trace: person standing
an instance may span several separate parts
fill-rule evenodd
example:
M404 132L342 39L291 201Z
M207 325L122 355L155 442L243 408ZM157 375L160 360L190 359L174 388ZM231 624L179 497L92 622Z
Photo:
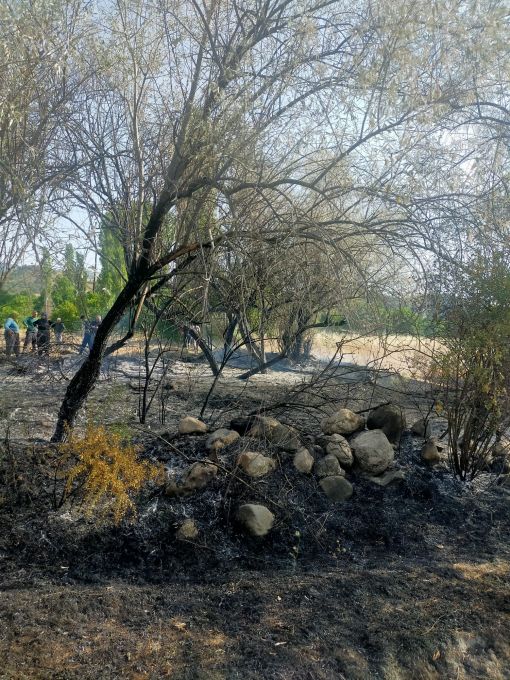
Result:
M37 328L37 344L39 356L45 355L49 355L50 341L50 329L53 323L48 318L46 313L42 313L40 318L33 323Z
M99 315L97 315L94 320L91 324L91 347L93 345L97 331L102 321L102 317Z
M24 319L23 323L27 329L24 342L23 351L24 353L30 344L31 347L31 352L35 352L37 348L37 328L34 324L38 316L38 312L33 311L31 315Z
M82 353L88 346L89 352L92 346L91 323L83 314L80 318L82 325L82 330L83 336L81 345L79 350L79 354L83 354Z
M16 316L13 314L12 316L7 318L4 324L4 334L6 346L6 353L9 358L13 352L17 358L20 353L19 327L16 321Z
M57 344L61 345L63 341L63 333L65 329L65 326L61 319L62 318L57 318L55 322L52 326L55 334L55 339Z

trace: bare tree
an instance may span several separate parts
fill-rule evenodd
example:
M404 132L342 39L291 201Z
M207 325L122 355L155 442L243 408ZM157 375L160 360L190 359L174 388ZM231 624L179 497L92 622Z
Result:
M77 42L82 39L84 24L80 18L85 9L82 0L58 0L58 2L4 2L0 11L0 288L11 270L17 265L29 246L44 230L46 206L53 191L58 188L75 164L64 163L59 151L59 137L63 121L71 109L76 90L86 75L74 68L77 51Z
M278 0L151 3L146 0L116 0L102 7L101 40L93 42L87 59L98 62L96 83L84 93L82 109L67 128L70 147L84 171L69 188L69 196L92 213L120 211L116 223L130 253L127 282L100 327L91 353L68 386L53 439L61 440L95 383L112 330L130 304L135 307L129 338L144 302L189 262L234 236L254 238L249 224L235 226L217 219L204 224L198 218L213 193L216 206L242 195L244 200L278 206L277 227L257 234L259 241L273 243L292 234L295 239L338 246L367 233L395 250L408 244L411 253L430 244L430 234L421 228L416 206L431 205L431 191L417 197L407 173L407 158L425 138L444 145L441 132L457 113L452 104L469 91L471 74L461 59L453 71L445 69L445 42L450 50L477 52L478 24L493 21L489 2L486 18L459 11L453 18L438 2L424 15L404 3L360 3L353 9L344 2ZM314 213L301 201L305 190L314 196ZM444 36L445 20L452 30ZM402 201L402 188L409 197Z

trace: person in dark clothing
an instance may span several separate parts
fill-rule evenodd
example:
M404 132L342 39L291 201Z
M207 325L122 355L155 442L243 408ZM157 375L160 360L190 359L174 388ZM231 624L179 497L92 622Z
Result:
M87 346L90 352L92 345L91 323L83 314L80 318L82 325L82 329L83 335L82 342L80 347L79 354L82 354Z
M37 344L39 357L40 356L49 354L50 338L50 330L53 324L48 318L46 313L42 313L40 318L34 322L34 325L37 329Z
M102 317L99 315L97 315L90 325L91 331L91 346L93 345L97 331L99 327L102 322Z

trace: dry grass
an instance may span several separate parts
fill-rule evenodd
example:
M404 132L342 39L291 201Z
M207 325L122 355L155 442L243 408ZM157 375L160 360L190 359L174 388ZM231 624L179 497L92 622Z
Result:
M398 372L404 376L418 379L424 376L432 356L441 349L440 343L434 340L407 335L395 335L383 336L369 335L361 336L351 333L340 333L321 331L314 334L313 354L320 358L332 356L336 350L338 342L342 343L343 361L350 362L360 365L367 365L377 369L381 369Z

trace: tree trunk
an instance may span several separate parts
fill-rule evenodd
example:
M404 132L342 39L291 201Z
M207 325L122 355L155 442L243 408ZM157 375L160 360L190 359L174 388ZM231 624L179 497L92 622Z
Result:
M237 377L239 380L245 380L252 376L256 374L264 371L287 357L287 352L282 352L263 364L253 368Z
M95 385L99 376L102 360L105 353L108 340L113 330L144 281L144 277L138 276L127 283L106 315L98 329L90 353L72 379L68 386L61 406L55 431L52 437L52 442L60 442L66 438L68 430L74 426L77 414Z

